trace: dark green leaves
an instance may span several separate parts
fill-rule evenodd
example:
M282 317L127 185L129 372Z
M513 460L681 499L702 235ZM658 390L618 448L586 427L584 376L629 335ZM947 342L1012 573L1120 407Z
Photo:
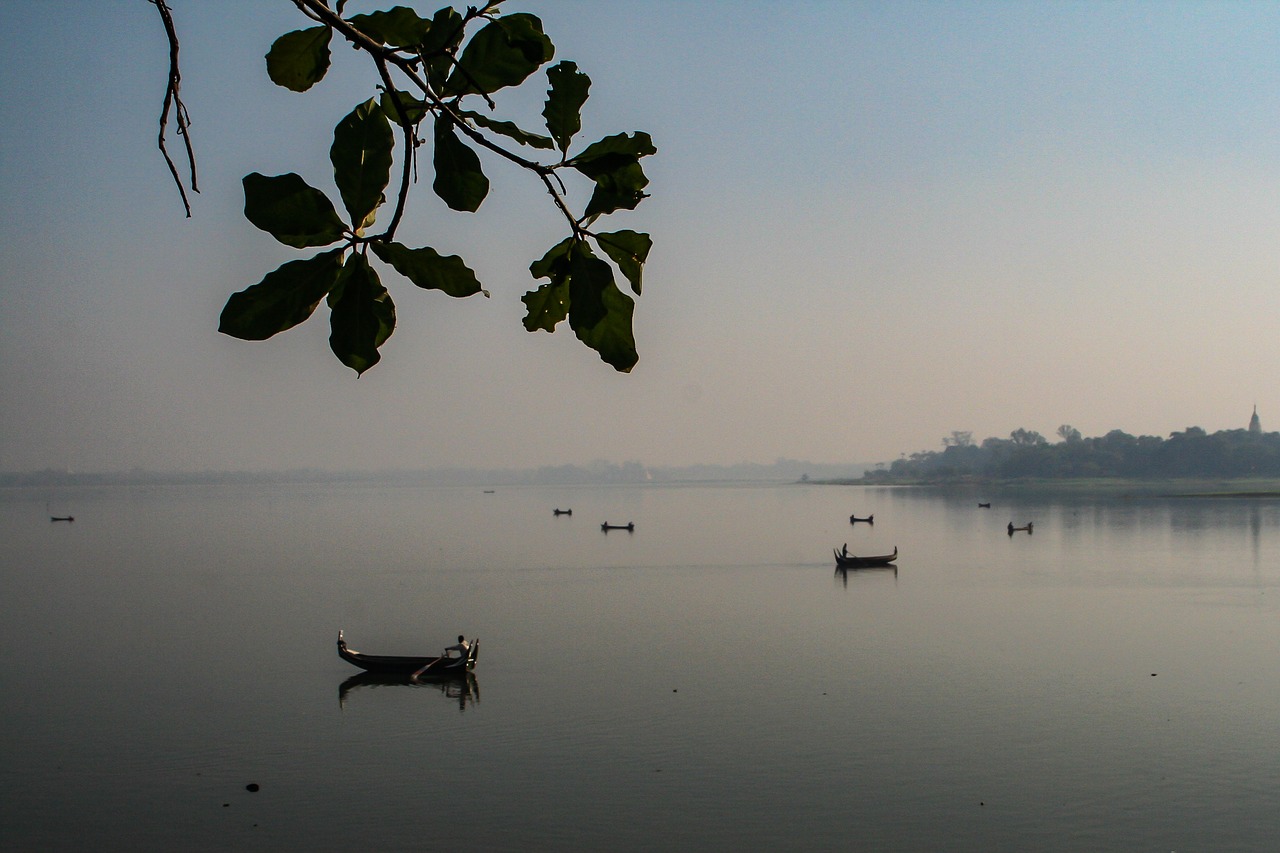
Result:
M426 106L423 102L402 91L396 91L395 93L383 92L379 99L384 113L390 121L400 124L406 120L410 126L420 123L427 113Z
M543 112L547 128L562 154L567 151L573 137L581 128L580 112L587 99L591 81L587 75L579 71L575 63L568 61L563 61L548 69L547 75L550 86Z
M596 179L599 175L614 171L636 162L642 157L656 153L650 135L641 131L630 135L622 133L606 137L588 147L583 151L569 160L568 164L590 178Z
M219 332L245 340L264 340L307 319L333 287L342 268L342 249L336 249L308 259L289 262L267 275L261 282L233 295L221 313Z
M378 349L390 336L395 326L395 310L389 295L363 254L353 252L343 267L336 286L330 294L331 320L330 348L342 363L361 374L380 360Z
M443 256L430 248L410 249L394 242L374 242L371 247L377 257L388 264L419 287L426 289L438 289L453 297L463 297L484 292L473 271L457 256Z
M434 191L452 209L465 212L475 212L488 194L489 183L481 168L478 156L457 137L451 121L442 116L436 119L433 163L436 175L433 184Z
M632 328L634 301L616 287L609 264L595 256L585 242L570 238L556 246L529 268L535 278L550 278L550 283L526 294L523 300L528 310L523 324L530 331L543 330L550 331L567 316L571 327L582 342L598 352L601 358L620 372L629 372L638 359Z
M547 252L541 259L530 265L530 272L535 279L548 278L550 283L526 294L522 299L528 309L523 322L526 329L531 332L539 330L553 332L556 326L568 316L568 285L570 252L575 243L572 238L567 238Z
M518 85L554 56L554 47L548 37L543 33L541 21L535 16L525 13L517 13L492 20L478 31L465 46L454 70L443 88L446 95L489 94L505 87Z
M306 91L325 76L330 63L329 44L332 32L326 25L291 32L279 37L272 45L266 57L267 71L271 80L278 85L296 92Z
M393 135L385 114L373 99L357 107L336 126L330 156L337 185L354 230L358 233L373 222L376 208L385 200L383 193L388 183L392 161Z
M552 149L554 145L553 140L545 136L524 131L512 122L495 120L483 114L464 110L458 114L479 126L509 138L523 145L541 149Z
M425 61L429 85L437 91L443 91L446 79L452 66L452 55L461 44L465 31L464 20L460 14L450 6L437 11L433 17L427 36L419 47L419 56Z
M593 144L579 154L567 161L568 165L595 181L596 188L584 214L589 219L621 209L634 209L646 195L643 191L648 181L639 162L639 158L657 153L647 132L637 132L631 135L623 133L607 137Z
M547 134L530 132L503 116L491 94L523 83L552 60L556 49L533 14L499 15L499 0L464 9L442 8L428 21L406 4L344 18L362 37L324 13L334 23L286 33L273 43L265 59L273 82L297 92L307 91L326 75L331 61L330 42L335 31L376 65L375 95L349 112L336 126L329 153L340 206L293 172L269 177L255 172L243 178L247 219L282 243L297 248L330 247L314 257L286 263L229 299L220 317L220 332L257 341L304 322L324 299L330 308L330 348L344 364L361 374L380 360L379 349L396 327L396 309L372 264L375 257L420 287L460 298L486 292L462 258L395 242L420 165L415 152L430 119L434 193L454 210L474 213L487 198L490 185L479 158L484 148L535 176L549 193L570 235L529 268L541 285L524 296L526 329L553 331L563 320L614 369L628 372L638 360L632 328L634 301L619 288L619 272L635 295L642 290L642 273L652 244L649 235L629 230L597 232L592 224L599 216L636 207L649 184L640 161L656 151L649 136L640 132L609 136L569 156L582 127L582 111L590 93L591 79L568 60L548 68L543 118ZM577 216L564 169L574 169L595 185L582 217ZM384 204L392 208L383 234L367 235ZM405 142L403 169L394 169L398 135ZM342 18L347 0L336 0L329 7ZM481 99L489 108L482 113L467 108ZM398 191L389 190L394 171L399 173ZM536 160L530 150L548 152Z
M601 233L596 236L597 245L613 260L630 283L632 289L638 296L642 289L642 268L652 244L652 240L648 234L626 230L609 233Z
M269 233L282 243L297 248L327 245L337 241L343 234L344 226L332 204L324 194L306 184L301 177L293 173L270 177L255 172L244 177L243 182L245 197L245 217L257 227Z
M523 324L529 332L540 331L553 332L556 326L568 316L568 289L566 285L558 283L544 285L526 294L521 298L527 309Z
M421 44L426 37L431 25L410 8L397 6L387 10L351 16L348 21L366 35L378 42L395 47L409 47Z
M602 359L620 372L628 373L639 360L633 332L634 301L610 282L601 293L600 301L605 314L599 322L588 328L575 328L576 335L582 342L599 353Z

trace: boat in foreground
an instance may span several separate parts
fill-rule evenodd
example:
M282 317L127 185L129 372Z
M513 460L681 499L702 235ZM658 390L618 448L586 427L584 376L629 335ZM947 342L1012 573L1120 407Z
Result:
M891 554L871 556L859 556L843 553L837 549L833 549L837 567L844 568L857 568L883 566L887 566L893 563L896 559L898 552L896 546Z
M339 657L368 672L409 676L420 678L460 677L474 668L478 655L478 640L471 640L466 657L454 657L443 654L439 656L407 656L369 655L348 648L341 630L337 641Z

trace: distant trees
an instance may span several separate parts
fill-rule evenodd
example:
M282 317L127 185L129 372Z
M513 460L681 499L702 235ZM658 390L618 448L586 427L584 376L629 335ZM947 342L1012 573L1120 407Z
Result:
M1064 424L1058 427L1056 433L1063 441L1068 443L1077 442L1082 440L1082 435L1079 430L1067 424Z
M1251 433L1243 428L1210 434L1200 427L1190 427L1165 439L1155 436L1134 436L1117 429L1098 437L1086 437L1068 424L1057 428L1060 443L1050 443L1039 433L1019 428L1006 439L986 438L978 446L969 441L958 441L956 437L971 434L955 432L943 440L943 452L922 451L896 460L887 468L867 473L869 479L933 482L970 479L1125 477L1133 478L1238 477L1280 477L1280 433Z

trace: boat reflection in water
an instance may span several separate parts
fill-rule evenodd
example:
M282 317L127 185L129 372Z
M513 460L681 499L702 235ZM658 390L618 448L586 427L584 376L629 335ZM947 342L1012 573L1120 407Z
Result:
M849 578L851 574L856 578L891 573L896 583L899 568L895 565L872 566L857 568L836 567L834 576L840 580L846 589L849 584Z
M478 703L480 699L477 679L473 672L466 672L437 678L425 677L415 678L404 674L388 673L362 672L346 679L339 685L338 692L340 708L344 707L350 694L356 691L383 688L433 688L449 699L457 701L459 712L464 712L470 703Z

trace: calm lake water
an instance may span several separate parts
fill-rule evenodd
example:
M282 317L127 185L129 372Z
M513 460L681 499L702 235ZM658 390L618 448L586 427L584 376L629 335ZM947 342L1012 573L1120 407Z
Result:
M1251 851L1275 849L1280 837L1280 502L1267 500L1056 497L806 485L430 488L343 484L0 491L0 716L0 848L19 850L488 850ZM472 685L357 685L333 646L340 627L356 650L392 654L435 653L461 632L482 642ZM897 569L835 573L830 550L847 542L853 554L901 551ZM635 533L600 531L604 521L636 523ZM1034 533L1005 534L1008 522L1034 521ZM849 514L875 515L875 525L850 525ZM49 509L75 523L49 523Z

